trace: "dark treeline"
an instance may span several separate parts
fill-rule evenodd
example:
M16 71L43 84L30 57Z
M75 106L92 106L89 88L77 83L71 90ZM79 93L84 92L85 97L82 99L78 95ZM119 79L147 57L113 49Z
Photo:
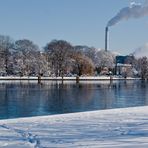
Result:
M115 54L110 52L106 52L103 50L99 50L93 47L84 46L78 45L80 46L72 46L69 42L62 40L54 40L46 44L44 48L40 49L38 46L28 39L24 39L15 41L8 36L0 35L0 76L7 76L11 75L16 76L36 76L40 75L45 76L76 76L74 75L83 76L93 76L101 73L105 68L113 73L114 73L115 69ZM137 71L140 76L144 78L148 76L148 61L146 57L140 59L136 59L133 57L132 59L128 59L126 62L132 64L132 68Z

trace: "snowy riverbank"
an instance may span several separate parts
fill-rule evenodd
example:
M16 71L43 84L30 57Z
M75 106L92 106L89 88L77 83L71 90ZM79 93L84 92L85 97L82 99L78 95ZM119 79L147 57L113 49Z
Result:
M79 80L82 81L89 80L87 81L98 80L111 80L109 79L116 80L125 80L125 78L117 76L110 76L112 77L108 76L97 76L91 77L93 76L89 76L87 77L79 77ZM38 77L26 77L28 76L21 77L9 76L3 77L5 76L0 76L0 80L38 80ZM69 81L73 80L75 81L78 79L75 77L62 77L64 78L60 77L41 77L41 80L71 80ZM137 78L127 77L126 80L132 80L139 79L141 78Z
M80 113L76 113L59 115L38 117L26 118L15 119L5 120L0 120L0 147L5 148L27 148L31 147L42 148L57 148L55 147L62 148L98 148L102 147L106 148L111 147L138 147L136 148L148 147L148 106L146 107L140 107L120 109L105 110Z

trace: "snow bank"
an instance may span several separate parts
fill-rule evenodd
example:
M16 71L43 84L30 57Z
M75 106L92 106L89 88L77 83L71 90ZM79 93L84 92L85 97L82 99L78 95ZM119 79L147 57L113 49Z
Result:
M28 76L24 77L26 76L22 77L9 76L3 77L5 76L0 76L0 80L38 80L38 77L26 77ZM81 81L86 80L90 81L88 80L110 80L110 76L82 76L84 77L79 77L80 82ZM64 78L60 77L41 77L41 80L63 80L72 81L72 80L76 81L77 78L75 77L62 77ZM112 76L112 79L115 80L125 80L125 78L124 78L120 76ZM132 80L139 79L141 78L137 78L127 77L126 79L128 80Z
M67 148L77 148L82 147L82 148L117 147L148 147L148 107L137 107L133 108L117 109L97 111L78 113L48 116L37 117L14 119L4 120L0 120L0 146L5 148L16 147L14 148L21 147L27 147L25 148L33 147L44 148L42 147L54 148L52 147Z

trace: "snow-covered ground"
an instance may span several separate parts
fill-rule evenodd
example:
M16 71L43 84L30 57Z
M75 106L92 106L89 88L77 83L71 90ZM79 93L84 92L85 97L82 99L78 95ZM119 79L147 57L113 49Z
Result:
M119 147L135 147L139 148L148 147L148 107L134 107L136 108L117 109L97 111L78 113L67 114L50 116L36 117L15 119L5 120L0 120L0 148L27 148L31 147L40 148L85 148L97 148L104 147L102 148L114 147L112 148Z
M95 80L109 80L111 79L116 80L125 80L125 78L120 76L111 76L113 77L107 76L82 76L84 77L79 77L80 82L81 81L86 80L92 80L90 81ZM0 76L0 80L38 80L38 77L26 77L28 76L21 77L13 76L9 76L3 77L5 76ZM41 80L72 80L76 81L76 77L62 77L64 78L60 77L41 77ZM139 79L141 78L137 78L127 77L126 80L132 80Z

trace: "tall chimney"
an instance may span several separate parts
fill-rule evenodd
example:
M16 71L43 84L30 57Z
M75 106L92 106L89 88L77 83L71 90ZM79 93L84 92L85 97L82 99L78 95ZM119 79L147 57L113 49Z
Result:
M105 51L109 50L108 49L108 27L106 27L105 30Z

